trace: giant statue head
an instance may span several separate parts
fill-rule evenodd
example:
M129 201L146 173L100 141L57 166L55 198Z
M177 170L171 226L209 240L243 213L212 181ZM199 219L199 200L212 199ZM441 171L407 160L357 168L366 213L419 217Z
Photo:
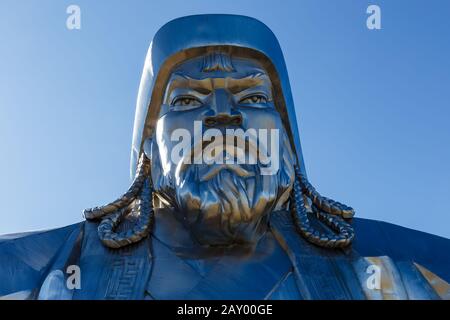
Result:
M252 18L232 15L198 15L176 19L163 26L154 37L147 54L138 95L132 149L131 163L133 183L127 193L112 203L84 211L87 219L100 219L99 236L105 245L116 249L138 241L150 234L155 210L165 208L165 214L173 214L201 245L221 246L256 243L267 229L271 215L280 210L289 210L300 234L314 244L329 247L342 247L350 244L353 238L353 229L343 220L354 215L351 208L319 195L307 180L302 154L294 106L283 56L277 39L267 26ZM119 224L129 216L137 216L133 229L118 232Z

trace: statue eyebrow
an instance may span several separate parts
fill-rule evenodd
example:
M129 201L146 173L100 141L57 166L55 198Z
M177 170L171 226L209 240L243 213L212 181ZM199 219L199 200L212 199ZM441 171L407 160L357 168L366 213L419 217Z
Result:
M201 94L206 95L210 93L213 89L211 81L209 78L201 79L195 79L183 74L174 74L173 78L169 81L168 92L170 95L170 92L177 88L189 88L195 90Z
M267 83L270 84L270 79L266 73L260 72L252 73L242 78L237 79L235 78L228 78L227 85L227 89L234 94L236 94L245 90L249 89L253 87L262 86Z
M196 91L204 95L209 94L213 89L222 88L228 89L231 93L236 94L245 90L268 83L270 84L270 78L265 72L253 72L243 77L239 78L226 77L224 78L218 78L210 77L202 79L196 79L180 73L175 73L169 83L168 88L169 95L175 88L188 88Z

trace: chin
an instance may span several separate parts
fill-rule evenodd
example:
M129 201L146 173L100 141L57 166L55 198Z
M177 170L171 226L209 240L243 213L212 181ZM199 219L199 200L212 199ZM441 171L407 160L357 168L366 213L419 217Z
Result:
M250 244L256 242L267 228L268 216L273 209L279 194L278 182L277 176L256 176L244 178L228 170L223 170L210 180L200 182L192 179L198 175L196 166L192 166L184 178L179 180L179 184L175 186L177 214L199 243L205 245L217 245ZM264 184L258 180L266 180ZM262 184L265 188L261 188Z

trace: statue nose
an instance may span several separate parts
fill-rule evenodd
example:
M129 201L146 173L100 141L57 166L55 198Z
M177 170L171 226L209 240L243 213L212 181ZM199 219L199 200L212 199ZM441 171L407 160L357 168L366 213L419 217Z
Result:
M211 109L208 115L204 119L204 124L207 126L224 126L229 125L238 126L242 124L242 117L241 113L234 108L233 101L230 95L226 90L222 89L218 89L214 94L213 100L211 104Z
M235 115L231 115L225 114L222 114L224 113L213 116L209 116L205 117L204 122L205 125L208 126L229 125L238 126L242 124L242 116L239 114Z

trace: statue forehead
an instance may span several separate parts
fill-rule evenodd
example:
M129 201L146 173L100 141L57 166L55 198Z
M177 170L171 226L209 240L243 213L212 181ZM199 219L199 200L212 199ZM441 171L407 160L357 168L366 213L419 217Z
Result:
M246 58L234 56L224 53L208 53L187 60L177 65L171 72L171 78L178 75L194 79L217 78L243 78L254 75L266 76L267 72L266 71L258 60L250 58Z
M233 57L228 54L215 52L198 56L185 61L177 65L171 72L168 83L166 84L164 101L167 103L172 94L176 93L178 89L183 89L191 88L197 92L205 95L216 89L225 88L233 93L241 92L251 88L257 88L264 89L271 98L272 85L269 76L258 60L249 58Z

